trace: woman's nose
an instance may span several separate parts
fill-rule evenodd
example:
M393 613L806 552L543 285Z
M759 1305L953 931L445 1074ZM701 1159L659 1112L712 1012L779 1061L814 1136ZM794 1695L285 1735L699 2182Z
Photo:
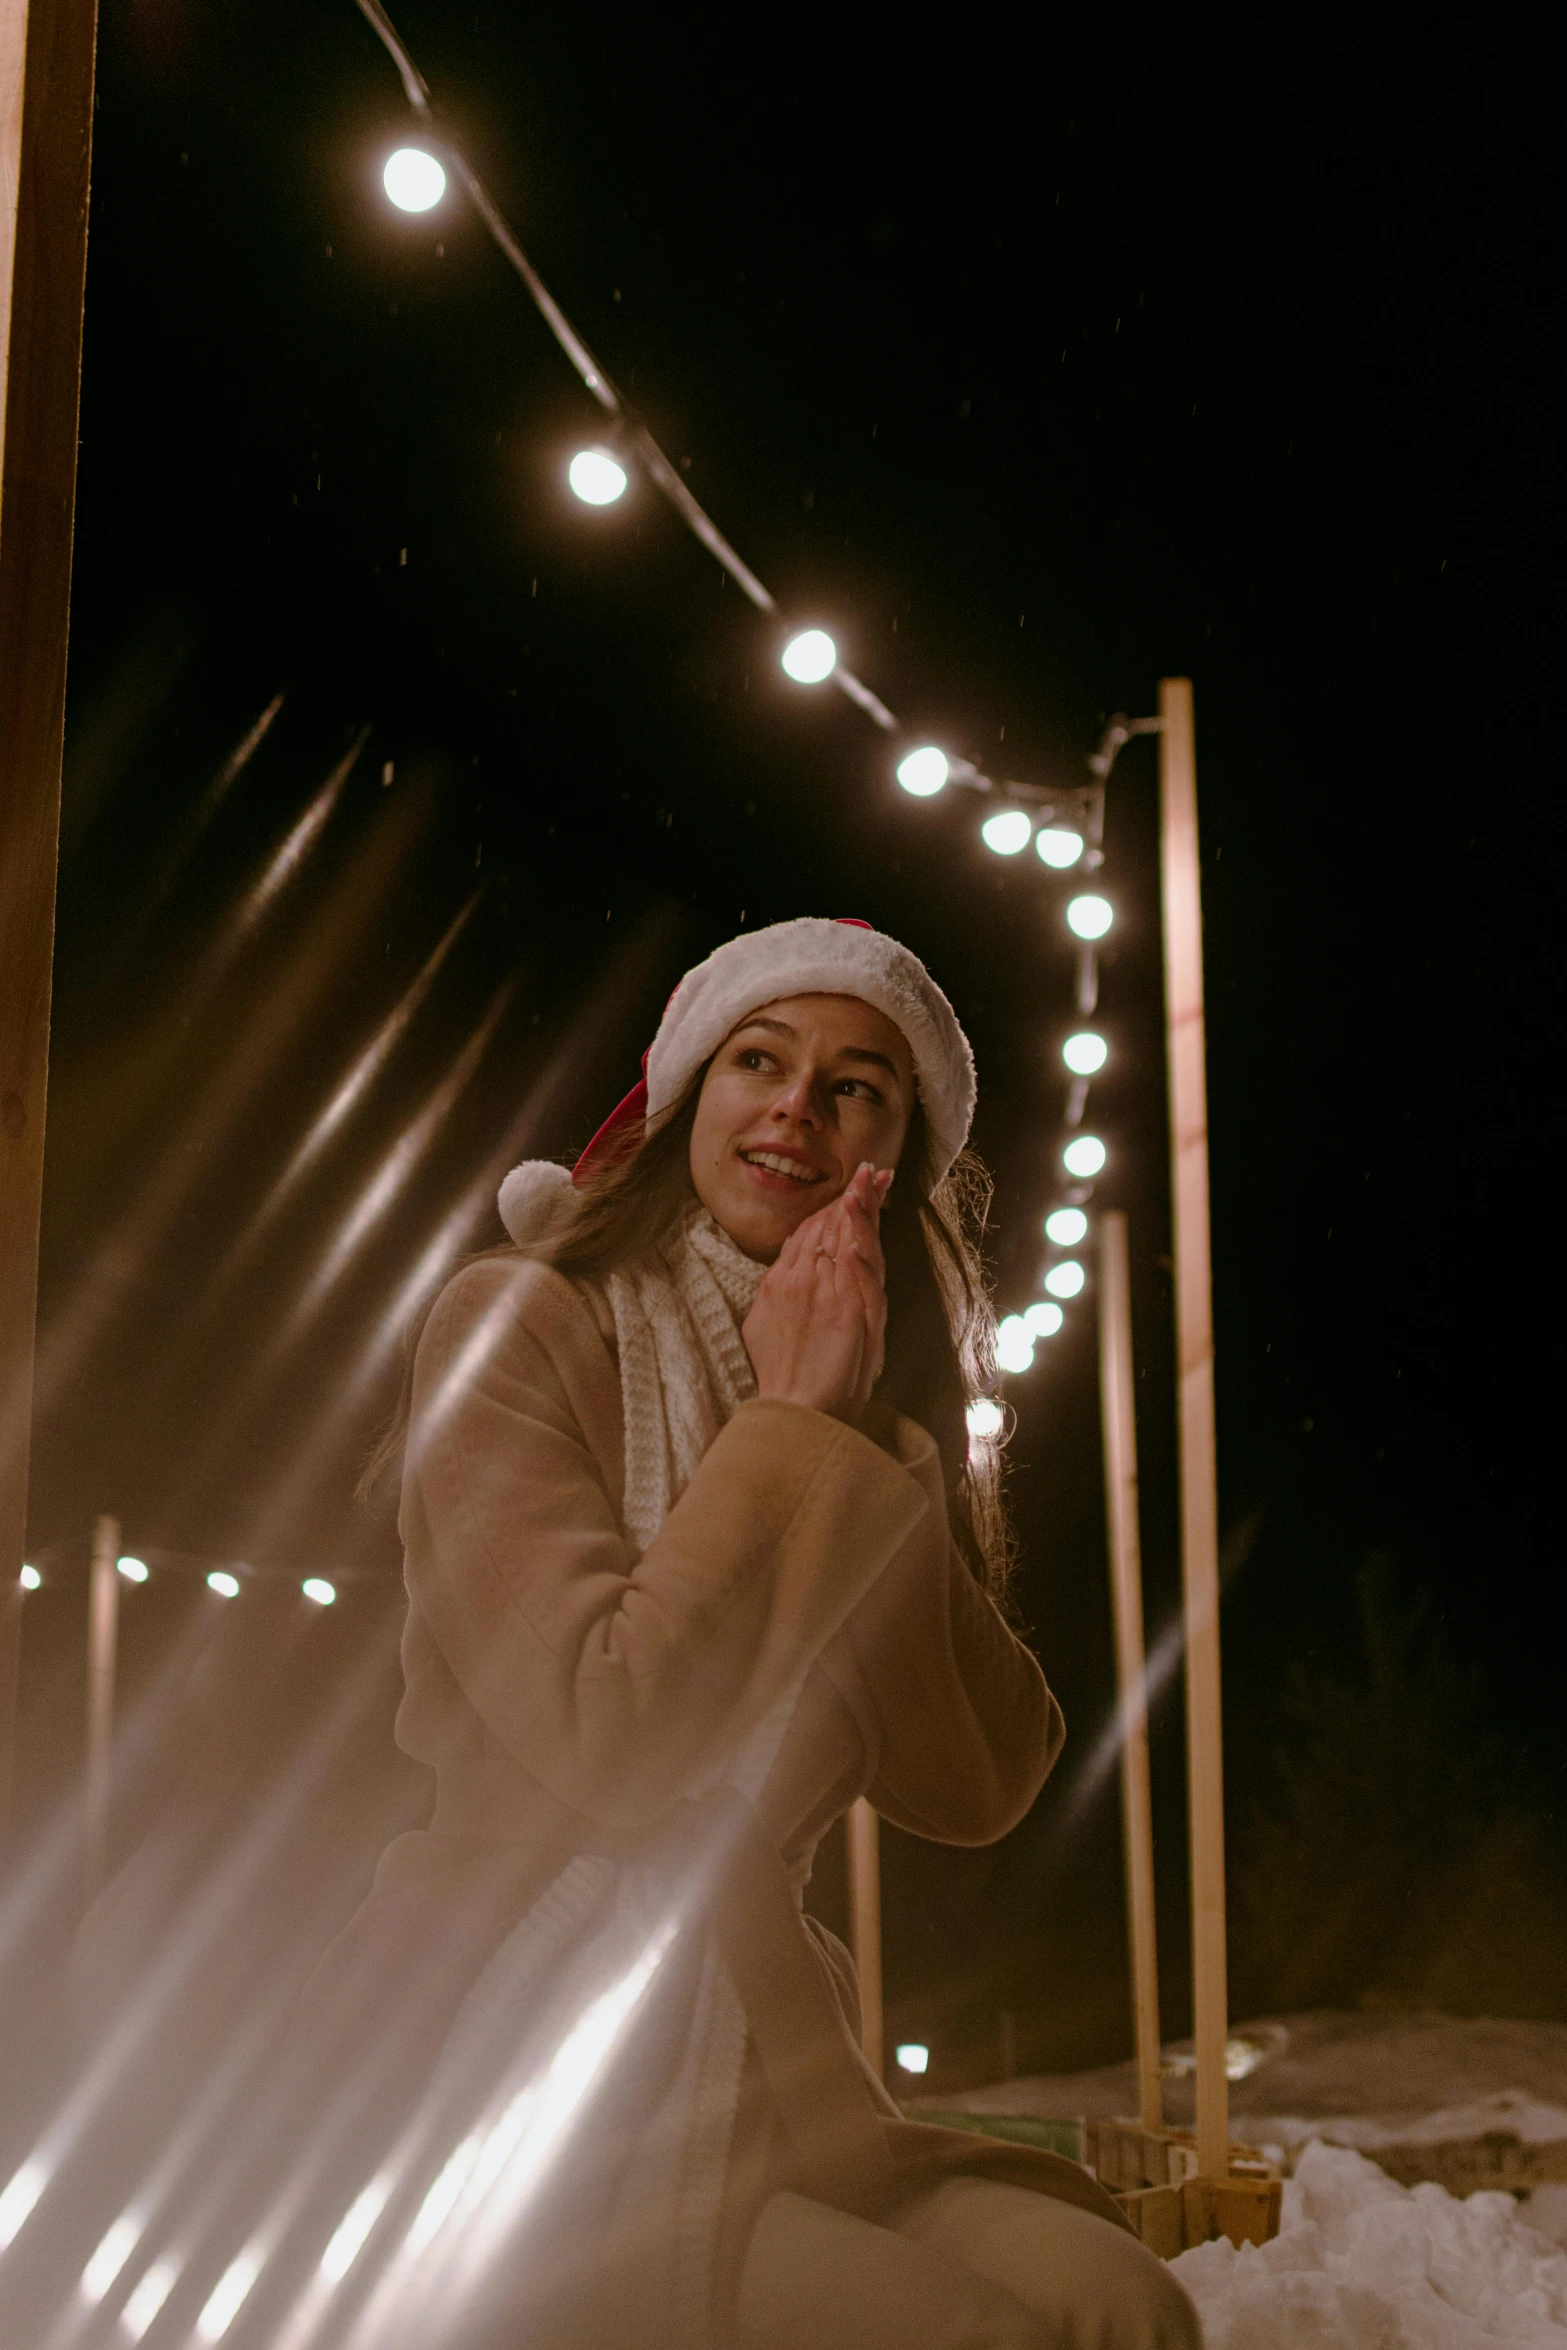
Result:
M777 1118L804 1125L820 1125L823 1121L822 1103L819 1089L810 1075L802 1074L796 1078L775 1097L772 1114Z

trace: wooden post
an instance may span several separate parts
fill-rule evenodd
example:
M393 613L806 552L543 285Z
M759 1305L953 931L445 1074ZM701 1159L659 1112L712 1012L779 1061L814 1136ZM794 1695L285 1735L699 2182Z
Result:
M851 1939L859 1983L863 2050L878 2079L885 2077L878 1816L868 1801L861 1797L852 1804L846 1822Z
M119 1593L118 1561L121 1530L117 1518L101 1514L95 1522L89 1583L86 1690L86 1734L83 1815L82 1908L86 1911L104 1884L107 1868L112 1782L111 1765Z
M1143 1620L1127 1224L1125 1214L1108 1210L1100 1218L1099 1336L1104 1466L1120 1720L1123 1830L1140 2120L1146 2130L1162 2129L1161 2053L1145 1654Z
M0 0L0 695L0 1825L9 1806L27 1490L77 426L97 0Z
M1227 1986L1216 1469L1203 973L1192 688L1189 680L1171 678L1160 683L1161 850L1168 1084L1171 1148L1193 1948L1197 2163L1203 2176L1228 2178Z

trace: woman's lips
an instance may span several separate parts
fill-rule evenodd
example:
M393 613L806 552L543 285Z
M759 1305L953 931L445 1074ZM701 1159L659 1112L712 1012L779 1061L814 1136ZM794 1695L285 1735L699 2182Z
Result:
M826 1180L825 1172L791 1153L742 1148L737 1154L754 1179L767 1189L779 1192L802 1192Z

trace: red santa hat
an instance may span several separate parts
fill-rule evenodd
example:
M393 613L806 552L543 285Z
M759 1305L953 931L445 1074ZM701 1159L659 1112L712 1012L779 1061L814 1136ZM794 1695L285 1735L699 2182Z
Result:
M644 1077L592 1138L571 1174L550 1162L529 1162L507 1175L498 1198L502 1219L514 1241L536 1237L562 1187L604 1165L634 1126L670 1107L733 1030L764 1005L788 996L821 993L855 996L883 1013L902 1032L913 1058L917 1090L928 1121L934 1177L944 1176L967 1140L976 1099L973 1053L949 1001L918 958L901 943L857 920L802 917L733 938L688 972L674 990L644 1062Z

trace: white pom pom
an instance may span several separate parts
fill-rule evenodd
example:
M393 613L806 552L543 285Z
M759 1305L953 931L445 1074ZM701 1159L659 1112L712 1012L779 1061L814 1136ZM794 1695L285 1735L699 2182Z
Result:
M504 1179L497 1196L500 1215L509 1237L520 1245L540 1239L555 1218L572 1187L570 1170L555 1162L528 1161L513 1169Z

